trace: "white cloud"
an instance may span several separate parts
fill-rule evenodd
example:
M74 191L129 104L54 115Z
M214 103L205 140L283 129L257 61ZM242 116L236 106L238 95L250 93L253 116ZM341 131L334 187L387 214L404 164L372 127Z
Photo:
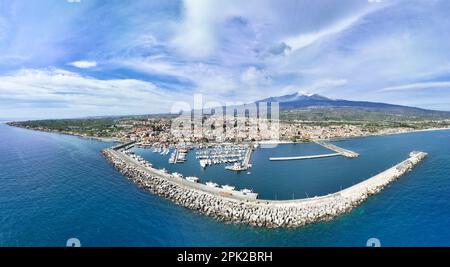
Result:
M196 93L209 94L219 98L228 93L234 92L239 88L236 71L222 66L214 65L210 64L193 62L180 64L178 63L163 59L146 59L142 60L136 59L131 60L121 61L114 62L116 64L137 70L145 73L171 76L174 79L185 82L192 83L194 87L192 90Z
M421 90L425 89L442 88L446 88L450 89L450 81L446 81L442 82L431 82L415 83L402 85L398 86L386 87L380 90L380 92L398 91L411 90Z
M0 102L5 109L8 101L13 101L16 108L21 109L33 108L41 110L45 115L45 110L56 107L62 112L69 110L83 114L87 113L100 115L137 113L138 114L168 111L171 105L175 100L187 97L166 91L149 82L132 79L118 79L102 80L90 77L82 76L73 72L55 68L51 69L24 69L14 74L0 77Z
M176 30L176 35L171 42L173 46L177 48L181 53L190 57L199 58L203 58L209 56L216 47L216 38L214 30L215 25L219 19L213 11L214 1L206 0L187 0L183 2L184 4L184 16L183 20Z
M303 48L323 39L330 36L337 34L346 30L350 28L359 22L363 18L367 15L376 9L365 9L365 10L347 17L345 17L319 30L311 32L306 32L299 35L292 36L285 39L284 41L293 51L299 49Z
M300 48L317 44L321 40L358 26L363 18L387 5L372 5L366 2L343 1L337 8L330 8L331 3L290 0L275 5L273 1L258 0L240 1L236 0L222 1L185 0L182 19L176 25L174 34L169 43L179 51L179 60L171 56L169 60L162 58L156 60L138 59L132 68L139 68L147 72L176 77L182 80L187 80L194 84L194 91L208 93L216 97L233 96L247 100L258 99L289 88L289 82L294 89L304 85L306 89L312 91L322 91L347 84L348 80L334 79L324 80L324 77L347 77L348 73L334 74L328 71L338 65L327 66L328 62L323 61L321 57L326 57L325 53L318 56L312 51L304 51ZM350 66L345 66L347 58L341 63L346 71ZM315 73L310 72L314 69Z
M42 15L49 18L60 18L54 15L61 10L40 3L25 5L28 10L39 10L41 15L22 20L17 16L17 24L9 24L3 35L14 32L15 38L6 38L7 42L0 42L0 51L5 51L0 58L0 74L22 67L33 66L52 66L75 59L89 59L68 63L78 68L93 68L96 62L100 62L96 73L108 75L109 71L137 77L152 79L161 87L170 88L173 92L202 93L219 100L236 98L243 101L258 99L269 96L295 92L302 89L336 98L384 101L392 102L392 94L379 94L379 88L400 92L394 101L402 101L408 96L403 90L417 90L423 87L422 81L437 81L449 76L450 61L448 45L450 41L448 33L450 19L446 11L450 6L447 1L414 1L414 5L402 0L373 1L337 0L312 1L308 0L229 0L223 1L185 0L180 13L179 5L162 1L157 4L137 0L128 5L114 4L108 5L109 12L83 4L71 9L62 19L51 20L43 24L36 23ZM410 95L429 93L439 101L443 99L438 93L445 94L447 90L410 91ZM79 25L79 15L86 15L90 23ZM128 27L115 27L117 20L122 20ZM101 42L97 42L98 30L103 33ZM101 83L105 81L82 76L87 80L92 79ZM50 97L68 97L59 93ZM88 27L95 22L100 28ZM95 43L97 47L88 47L90 43Z
M93 61L86 61L82 60L80 61L76 61L68 63L68 65L83 69L92 68L97 66L97 62Z
M265 71L256 69L257 68L253 66L248 68L241 74L240 80L245 84L253 87L258 86L263 86L268 85L272 82L270 77Z
M153 58L148 58L144 59L140 58L132 58L134 59L121 60L110 62L116 65L121 66L142 72L151 74L166 75L176 77L182 79L188 79L193 77L188 72L192 69L195 64L177 64L163 59Z

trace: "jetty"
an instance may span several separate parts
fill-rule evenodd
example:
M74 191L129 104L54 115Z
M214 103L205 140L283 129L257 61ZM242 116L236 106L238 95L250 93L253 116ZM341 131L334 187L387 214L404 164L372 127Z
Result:
M272 161L278 161L297 160L316 159L323 158L339 156L343 156L349 158L355 158L359 156L359 154L355 152L342 148L330 143L324 141L314 140L315 143L326 148L335 152L337 153L322 154L316 155L302 156L280 157L270 157L269 160Z
M294 160L299 160L314 159L330 157L341 156L341 154L339 153L332 153L328 154L314 155L306 156L302 156L284 157L270 157L269 160L273 161L277 161Z
M355 152L342 148L328 142L324 141L314 140L315 143L335 152L345 157L351 158L355 158L359 156L359 154Z
M250 165L249 164L253 150L253 148L250 144L245 155L244 159L242 163L243 168L248 169Z
M371 196L379 192L385 187L409 171L426 157L427 153L414 151L409 154L409 158L386 170L376 175L350 187L328 195L303 199L285 200L266 200L258 199L256 194L247 189L237 191L231 186L224 186L220 188L214 183L203 184L184 179L178 175L172 175L163 170L153 169L150 164L142 160L135 160L123 150L110 148L101 151L105 158L123 175L144 189L169 200L179 205L226 222L245 224L261 227L273 228L278 227L297 227L316 222L330 220L342 214L347 213Z

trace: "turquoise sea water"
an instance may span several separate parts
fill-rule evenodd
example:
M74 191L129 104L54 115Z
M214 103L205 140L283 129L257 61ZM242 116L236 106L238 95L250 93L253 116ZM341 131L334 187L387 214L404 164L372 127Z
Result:
M306 246L364 246L368 238L375 237L381 240L382 246L450 246L450 240L450 152L450 131L423 132L389 136L361 138L336 142L336 144L360 153L360 158L351 160L339 157L305 161L271 162L267 160L269 156L303 155L327 151L313 144L282 145L274 149L258 149L253 156L251 174L242 173L238 174L223 170L223 166L210 167L203 171L196 161L190 159L183 165L168 165L167 159L148 151L136 150L158 166L166 166L190 175L198 175L203 181L211 180L243 187L253 188L263 198L292 198L326 194L354 184L406 158L411 150L427 151L430 155L419 166L348 214L329 222L320 223L297 229L263 229L240 225L225 224L175 205L166 200L143 191L115 171L100 155L100 150L112 144L68 136L26 130L0 125L0 246L64 246L67 239L74 237L80 239L82 246Z

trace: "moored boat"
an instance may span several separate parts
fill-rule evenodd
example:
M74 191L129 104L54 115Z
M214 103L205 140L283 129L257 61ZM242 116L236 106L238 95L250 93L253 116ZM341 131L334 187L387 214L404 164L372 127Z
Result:
M216 188L219 186L217 183L211 182L206 182L206 186Z
M200 180L199 179L198 177L191 176L189 176L185 178L186 180L192 182L196 183Z
M222 189L230 191L232 191L236 188L233 186L228 185L224 185L220 187L222 187Z

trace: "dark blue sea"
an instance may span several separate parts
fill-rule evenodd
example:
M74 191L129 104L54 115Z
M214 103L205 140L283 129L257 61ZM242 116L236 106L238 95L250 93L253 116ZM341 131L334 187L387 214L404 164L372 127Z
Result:
M202 182L212 180L222 184L234 185L238 188L251 188L263 198L278 199L300 198L326 194L352 185L406 158L411 150L421 150L429 153L429 157L410 172L348 214L329 222L320 223L297 229L263 229L240 225L225 224L175 205L166 200L143 191L115 171L99 153L102 149L113 144L69 136L25 130L0 124L0 246L65 246L68 238L78 238L83 246L364 246L369 238L378 238L383 246L450 246L450 131L424 132L336 141L336 144L361 154L356 160L339 157L305 161L271 162L267 160L271 156L304 155L323 153L328 151L314 144L280 145L273 149L257 149L252 157L250 174L227 171L220 165L202 170L191 152L187 162L179 165L169 165L167 156L163 157L148 150L136 149L136 153L140 153L156 166L200 177Z

